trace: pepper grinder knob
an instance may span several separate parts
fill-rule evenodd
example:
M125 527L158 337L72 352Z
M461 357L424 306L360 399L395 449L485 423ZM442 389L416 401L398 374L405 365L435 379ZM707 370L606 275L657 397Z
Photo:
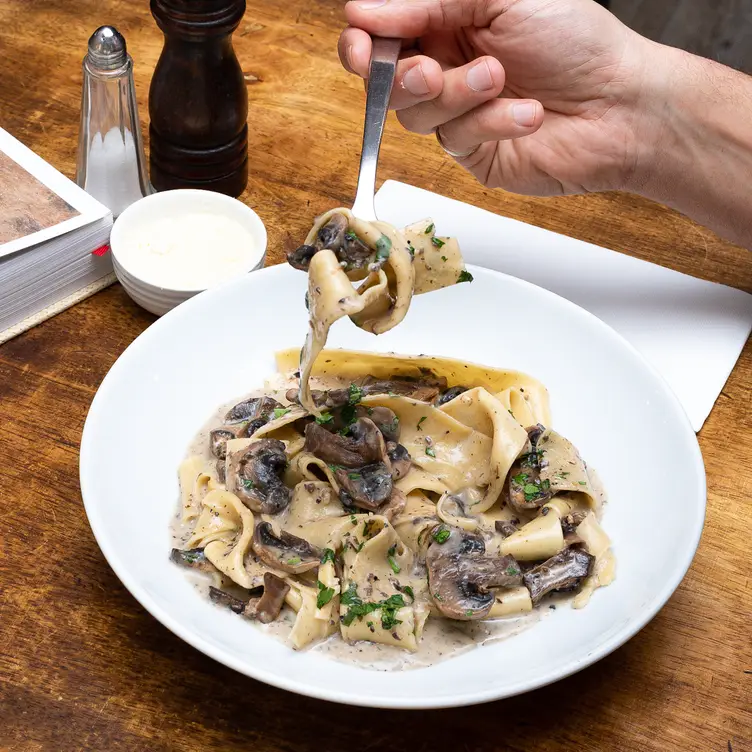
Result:
M90 38L88 44L88 60L95 69L106 71L114 70L125 64L127 60L127 52L125 38L112 26L102 26L96 30Z

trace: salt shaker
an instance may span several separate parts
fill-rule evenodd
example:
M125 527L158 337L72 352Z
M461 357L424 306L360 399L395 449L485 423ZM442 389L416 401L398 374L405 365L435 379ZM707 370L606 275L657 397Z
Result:
M127 52L125 39L114 27L102 26L94 32L88 43L88 52L83 61L83 86L76 183L110 209L115 217L136 200L153 192L147 173L143 145L138 116L133 75L133 60Z

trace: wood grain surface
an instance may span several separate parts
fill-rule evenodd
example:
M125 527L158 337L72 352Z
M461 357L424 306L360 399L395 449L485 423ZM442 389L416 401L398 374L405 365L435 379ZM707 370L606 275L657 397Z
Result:
M0 347L0 749L30 752L42 750L163 751L351 752L355 750L483 752L621 751L752 752L752 621L750 565L752 470L752 348L748 345L699 438L708 473L708 516L702 541L691 571L669 603L639 635L600 663L566 680L524 696L466 709L419 712L391 712L344 707L295 696L236 674L183 643L147 614L121 585L104 560L88 528L78 485L78 445L87 410L99 383L122 350L154 320L115 286ZM340 69L334 48L342 16L339 0L252 0L234 43L249 81L251 177L244 200L258 210L269 230L271 263L305 234L315 213L352 200L361 130L363 88ZM113 23L125 34L133 60L144 132L148 83L162 43L144 0L0 0L0 124L68 175L74 174L81 80L80 66L89 34L100 24ZM511 216L701 277L750 290L752 286L752 257L671 211L631 196L606 195L548 200L525 198L480 188L430 140L406 134L391 118L384 143L381 178L395 178Z

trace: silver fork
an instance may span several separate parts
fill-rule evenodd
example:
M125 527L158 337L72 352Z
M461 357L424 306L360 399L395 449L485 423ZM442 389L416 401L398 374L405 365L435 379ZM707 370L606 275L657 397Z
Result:
M360 166L355 200L352 209L353 214L358 218L369 221L377 221L374 200L378 158L390 97L394 82L396 66L401 47L401 40L374 37L370 65Z

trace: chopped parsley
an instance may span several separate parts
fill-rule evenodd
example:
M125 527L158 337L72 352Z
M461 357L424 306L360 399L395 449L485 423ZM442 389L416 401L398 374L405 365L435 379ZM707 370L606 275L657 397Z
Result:
M320 425L324 425L333 422L334 417L329 411L325 411L315 418L316 423Z
M385 261L389 258L392 244L388 237L382 234L376 243L376 255L375 259L377 263L381 263Z
M407 249L413 259L415 254L415 250L410 241L408 239L407 244Z
M557 473L557 477L564 478L565 478L571 473L567 472L560 472L562 473Z
M358 480L362 477L360 473L352 472L354 473L348 473L348 478L351 480Z
M334 563L335 559L335 551L329 548L325 548L322 555L320 562L323 564L330 562Z
M437 543L442 544L446 542L449 538L451 534L449 529L443 527L433 532L433 536L432 536Z
M442 600L443 602L443 597L438 593L433 593L433 595L434 599L441 602Z
M293 566L300 564L302 560L301 559L300 557L293 557L287 560L287 564Z
M351 524L354 526L357 525L357 520L354 514L351 514L350 517Z
M273 412L274 419L278 419L289 413L291 410L291 408L275 408Z
M433 222L426 227L424 234L430 234L434 232L435 226Z
M251 490L255 488L255 484L253 480L249 479L242 479L242 484L246 489Z
M582 486L586 486L587 484L587 482L585 481L578 481L578 484Z
M445 241L443 241L436 237L432 237L431 241L433 245L439 248L443 247L445 245Z
M330 587L326 587L321 581L317 581L318 590L319 590L317 597L317 608L321 609L331 601L334 595L334 589Z
M330 470L334 473L343 468L342 466L334 464L329 464L328 466Z
M401 567L394 558L396 551L396 543L388 551L387 561L388 561L390 567L395 574L399 574L401 571Z
M357 385L352 382L349 386L349 394L348 405L354 405L358 404L361 400L363 396L363 390Z
M353 241L358 239L356 233L350 230L345 233L345 237L349 240Z
M351 583L348 589L341 597L341 603L349 607L347 613L340 618L344 626L350 626L356 618L361 618L377 610L381 610L381 627L388 631L402 622L396 618L396 611L406 605L403 596L397 593L380 602L364 602L357 594L357 589L355 583Z
M469 617L473 615L473 611L472 610L468 610L465 612L465 616Z
M417 424L417 429L418 431L422 431L421 426L423 422L427 420L427 416L422 416L419 420Z
M516 576L520 574L520 570L513 566L514 565L509 565L505 571L505 573L509 576Z
M472 274L466 270L463 270L460 274L457 280L458 283L468 282L472 282L474 279Z
M436 455L435 449L431 446L427 446L425 449L425 454L435 459Z
M520 485L524 485L527 481L529 476L526 474L522 473L512 477L512 480L516 483Z
M195 563L202 560L204 556L203 549L194 550L184 551L181 554L182 558L187 562L191 563Z
M441 258L442 261L445 262L449 259L446 256L442 255Z

